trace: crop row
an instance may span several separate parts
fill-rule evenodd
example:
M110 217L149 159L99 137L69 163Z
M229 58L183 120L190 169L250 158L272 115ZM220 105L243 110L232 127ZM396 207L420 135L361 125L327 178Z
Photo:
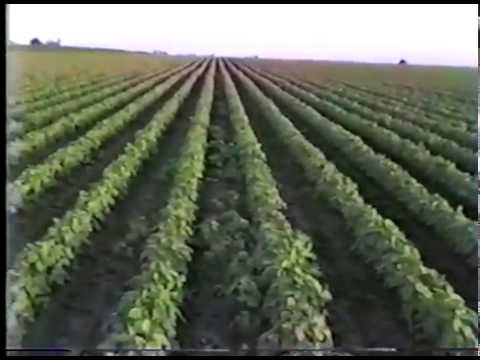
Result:
M473 137L466 129L450 123L431 119L417 114L412 113L408 106L399 104L391 105L381 100L374 96L363 94L356 94L350 90L344 91L339 91L337 92L340 96L344 96L366 106L384 113L401 118L402 120L410 122L417 125L438 135L456 142L459 145L471 149L474 144ZM329 87L327 90L334 91L334 88Z
M310 104L328 117L331 122L324 118L312 108L301 102L297 103L296 112L309 119L313 126L322 134L331 133L330 139L337 139L337 144L342 144L348 141L352 143L360 141L354 134L366 139L391 157L400 159L410 169L433 182L442 184L453 192L461 202L474 206L475 200L472 196L478 186L471 176L457 170L451 162L437 156L433 156L422 146L418 146L410 141L401 138L393 132L353 114L349 113L341 108L277 77L275 83L287 90L305 102ZM366 173L376 178L405 204L417 214L422 214L426 222L435 224L441 234L449 234L445 237L458 242L459 251L471 253L474 240L462 231L463 236L456 240L451 239L452 233L446 232L445 221L451 218L455 220L455 236L459 238L459 231L464 228L470 222L462 216L461 211L454 211L447 202L437 195L432 195L418 182L399 166L392 161L383 158L362 142L365 152L352 152L348 158L359 163ZM284 99L289 97L277 89L268 80L253 74L250 70L246 70L265 85L269 85L270 92ZM430 205L430 211L424 213Z
M469 120L470 110L474 108L475 104L470 102L466 97L464 102L460 103L455 100L449 99L445 97L439 97L437 93L431 89L427 90L416 87L403 88L407 85L393 84L382 84L377 87L364 86L343 81L332 81L330 85L339 86L354 91L359 94L366 94L377 98L380 100L396 102L403 106L409 106L413 111L417 111L435 119L442 119L450 122L459 124L464 123Z
M53 81L45 79L38 79L26 78L22 78L16 79L15 88L12 94L12 98L10 99L11 105L18 105L25 102L23 101L33 95L31 94L39 93L47 89L51 89L67 84L71 85L76 83L79 84L79 79L75 78L57 80ZM83 78L83 83L87 80ZM92 81L94 79L88 79L88 80Z
M258 81L267 88L269 95L278 99L284 103L288 103L295 114L309 123L321 134L358 166L370 177L376 180L408 209L421 221L435 230L440 238L448 242L460 253L472 257L473 263L476 267L476 239L474 233L474 223L465 217L460 210L455 211L443 198L436 194L432 194L421 184L395 163L376 153L360 140L362 139L324 118L312 108L301 101L298 98L315 105L327 114L329 118L343 125L347 124L348 113L340 111L339 107L331 110L326 102L280 79L276 79L276 84L297 96L296 98L276 88L272 82L249 72L254 80ZM375 135L378 142L388 138L389 133L375 132L375 126L364 121L357 117L353 117L351 122L358 124L364 123L362 136L370 138L374 137L368 134L369 129ZM408 145L398 139L385 147L400 152L409 150ZM413 160L419 162L420 153L414 149L410 152ZM470 189L465 189L465 198L470 198L474 191L474 183ZM446 177L444 172L438 171L437 177ZM453 187L460 187L457 183Z
M383 89L385 98L394 101L403 103L433 119L443 121L447 120L453 122L451 123L457 122L460 124L465 123L468 118L465 113L465 110L469 108L464 104L462 108L458 103L452 103L451 99L439 97L429 92L414 89L408 90L397 86L389 89Z
M171 343L176 333L176 324L179 317L179 308L183 299L184 287L192 251L186 240L194 233L192 228L196 215L198 194L204 171L208 129L213 98L215 63L213 62L208 69L199 100L196 105L196 110L179 158L175 166L173 184L166 206L159 215L160 221L147 240L147 244L142 255L144 269L139 277L139 287L128 294L129 302L121 309L124 332L118 339L125 346L140 348L172 348Z
M394 93L391 97L383 93L376 92L372 93L370 89L360 88L354 88L348 86L343 90L347 93L362 97L365 95L381 102L385 105L394 108L400 108L405 110L411 118L418 117L422 120L425 119L442 124L448 127L455 128L468 132L476 131L477 121L476 109L472 106L465 105L449 112L447 115L444 111L440 113L440 109L444 106L444 102L440 100L432 100L428 99L428 93L418 98L404 98L399 94ZM415 109L415 104L428 101L428 105L429 109L418 109L418 105Z
M78 98L91 92L98 91L137 77L134 75L119 75L121 76L108 77L97 82L95 82L86 86L81 86L61 93L56 96L24 104L15 108L15 114L30 114L37 111L44 110L55 105Z
M295 85L300 88L311 93L321 99L325 99L332 103L364 118L373 121L383 127L393 131L397 134L403 137L411 140L419 144L424 144L426 148L434 154L439 155L455 163L460 170L466 171L472 174L476 171L475 154L471 151L458 145L453 141L446 139L420 127L413 123L405 122L398 118L374 110L366 106L361 105L357 102L347 96L339 96L333 92L320 89L290 78L275 76L262 72L262 75L272 80L277 79L281 79Z
M423 96L412 98L412 90L407 94L399 94L398 91L391 91L385 90L381 92L361 86L353 86L347 83L347 87L356 91L360 91L360 94L370 94L386 102L394 105L399 104L408 107L412 113L416 112L437 121L447 121L452 123L452 125L464 126L466 125L468 116L462 113L464 109L456 108L455 111L444 109L445 102L438 99L433 99L427 94L422 94Z
M43 131L42 127L48 126L49 124L58 122L59 119L70 117L75 117L77 110L84 111L88 109L90 105L97 106L104 103L115 103L116 100L128 96L125 94L131 94L151 87L165 76L165 71L161 73L149 74L132 79L109 87L96 92L90 93L84 96L48 108L44 110L24 115L20 120L22 127L19 135L28 135L29 131L34 130Z
M78 254L91 240L90 236L95 229L100 227L117 202L128 192L128 188L131 182L141 169L146 160L154 153L160 140L166 129L173 120L180 106L188 96L194 84L205 69L205 63L199 69L195 70L182 86L152 119L150 123L135 134L135 140L127 145L122 153L104 169L102 177L85 191L81 191L74 205L59 219L55 219L53 225L48 228L44 236L36 243L27 245L16 258L13 270L9 271L11 284L8 295L9 306L21 324L34 319L38 313L48 302L53 291L67 281L69 270Z
M42 86L40 89L33 89L24 93L18 95L15 100L15 104L24 104L46 99L57 95L66 91L69 91L91 85L102 81L106 78L106 74L101 74L90 78L88 78L80 82L76 79L70 79L65 81L66 83L62 82L61 84L54 84L47 87Z
M385 84L387 89L393 94L401 94L408 100L413 100L428 103L433 103L439 100L444 104L446 104L445 108L453 111L457 111L463 108L470 106L474 107L476 104L475 100L460 95L460 96L447 91L436 90L436 91L421 89L421 88L404 85L392 84Z
M469 103L460 104L449 97L441 96L440 97L429 91L415 91L405 92L409 90L394 88L396 89L392 93L392 98L397 101L403 100L406 104L413 107L415 103L419 105L415 108L419 108L426 116L441 122L447 121L454 125L470 128L475 123L476 125L476 111L475 104Z
M191 71L191 67L183 69L175 74L165 74L166 80L153 89L111 116L98 123L81 137L64 147L49 155L42 163L29 167L21 173L13 183L12 191L22 201L22 206L26 206L38 200L45 190L55 185L58 178L66 175L73 169L84 162L89 160L102 145L117 134L135 119L144 109L153 104L178 81ZM65 122L65 129L60 131L58 137L64 136L65 131L75 131L75 126L79 124ZM11 204L17 206L21 204Z
M353 235L353 249L361 255L383 278L386 286L397 291L402 300L404 314L415 334L441 347L473 347L477 345L478 315L466 307L463 299L455 293L452 288L439 273L424 266L418 251L392 221L385 219L371 206L365 202L360 195L356 184L349 178L340 173L332 163L327 160L323 153L306 140L303 136L281 112L272 100L266 97L253 82L240 71L230 65L231 70L240 83L246 88L249 95L262 112L274 131L273 135L278 136L303 168L307 177L314 185L314 191L320 201L324 201L340 212ZM292 108L302 107L311 114L310 109L293 97L285 94L285 102ZM339 148L355 146L355 151L364 152L358 141L353 144L347 142L339 144Z
M119 94L101 102L97 102L93 105L84 109L77 113L69 114L60 118L51 124L42 128L28 132L22 139L16 139L8 144L10 156L10 160L19 159L27 159L32 154L38 151L43 150L53 143L68 136L79 132L83 129L88 127L117 108L128 105L127 107L112 116L116 116L127 111L131 111L135 104L145 102L141 100L157 92L148 92L156 86L162 86L164 80L177 73L183 74L186 68L182 67L154 76L154 79L148 79L134 87L122 92L118 90ZM140 99L134 100L141 95ZM105 123L104 119L100 124Z
M224 80L227 102L234 131L234 137L239 149L238 157L244 178L247 207L257 234L257 247L255 251L257 271L260 275L258 279L258 287L263 294L262 307L259 313L264 314L268 322L270 329L263 335L264 341L274 342L282 348L302 347L314 347L318 348L332 345L331 332L326 321L326 305L331 299L331 295L321 273L315 266L315 256L313 252L311 239L304 234L293 229L283 214L286 205L281 198L275 181L268 166L265 155L251 127L237 91L228 73L222 64L220 68Z
M231 319L230 326L242 331L256 334L262 319L257 314L262 298L256 282L256 273L254 251L256 244L253 227L250 221L243 216L248 216L248 212L243 213L244 198L239 191L243 191L243 174L239 170L238 145L226 135L233 129L225 123L223 127L218 123L211 126L208 147L211 152L208 158L209 172L207 172L208 180L219 185L212 185L212 189L220 187L227 183L231 183L229 191L212 191L214 195L208 199L213 204L223 204L212 213L207 210L207 216L203 213L202 220L198 226L198 233L203 243L209 247L203 258L216 269L222 269L218 289L222 295L235 299L240 306L234 317ZM216 91L224 95L223 79L220 75ZM217 101L223 98L220 96Z

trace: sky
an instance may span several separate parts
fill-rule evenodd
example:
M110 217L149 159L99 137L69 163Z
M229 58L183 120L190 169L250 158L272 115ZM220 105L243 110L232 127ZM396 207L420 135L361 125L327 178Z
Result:
M116 5L70 4L9 4L8 27L9 40L20 43L28 43L34 36L43 41L60 39L63 45L113 48L146 51L163 50L173 54L189 54L227 56L254 56L291 59L310 59L383 63L397 63L401 57L414 64L430 64L464 66L478 66L478 4L451 5L445 4L413 5L228 5L192 5L180 4L146 5L120 4Z

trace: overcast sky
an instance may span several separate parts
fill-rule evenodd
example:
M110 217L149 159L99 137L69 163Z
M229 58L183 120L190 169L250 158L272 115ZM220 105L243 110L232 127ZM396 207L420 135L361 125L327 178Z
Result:
M9 40L27 44L34 36L43 41L60 38L64 45L102 47L149 51L157 49L173 53L215 54L221 56L241 56L258 55L262 57L292 58L376 62L397 62L401 58L406 58L410 63L478 66L478 5L250 5L75 5L18 4L9 6Z

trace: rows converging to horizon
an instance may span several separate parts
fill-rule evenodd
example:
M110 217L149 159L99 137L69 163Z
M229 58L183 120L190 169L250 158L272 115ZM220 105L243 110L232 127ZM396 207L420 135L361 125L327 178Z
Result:
M24 81L11 95L7 120L8 277L7 298L8 340L12 346L86 348L163 348L166 352L181 348L221 348L270 353L265 349L386 347L407 348L476 348L478 341L478 247L476 229L478 211L472 193L478 193L477 163L478 142L476 97L446 89L429 90L419 85L388 82L377 86L341 79L315 80L313 73L298 73L275 61L210 57L193 61L179 60L114 68L106 72L71 73L52 82L35 75Z

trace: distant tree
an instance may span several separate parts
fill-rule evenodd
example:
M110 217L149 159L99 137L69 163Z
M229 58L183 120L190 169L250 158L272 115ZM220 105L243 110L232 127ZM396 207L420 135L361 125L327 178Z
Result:
M407 65L407 61L403 59L402 58L399 62L399 65Z
M42 43L38 38L34 38L30 41L30 45L35 46L42 45Z

